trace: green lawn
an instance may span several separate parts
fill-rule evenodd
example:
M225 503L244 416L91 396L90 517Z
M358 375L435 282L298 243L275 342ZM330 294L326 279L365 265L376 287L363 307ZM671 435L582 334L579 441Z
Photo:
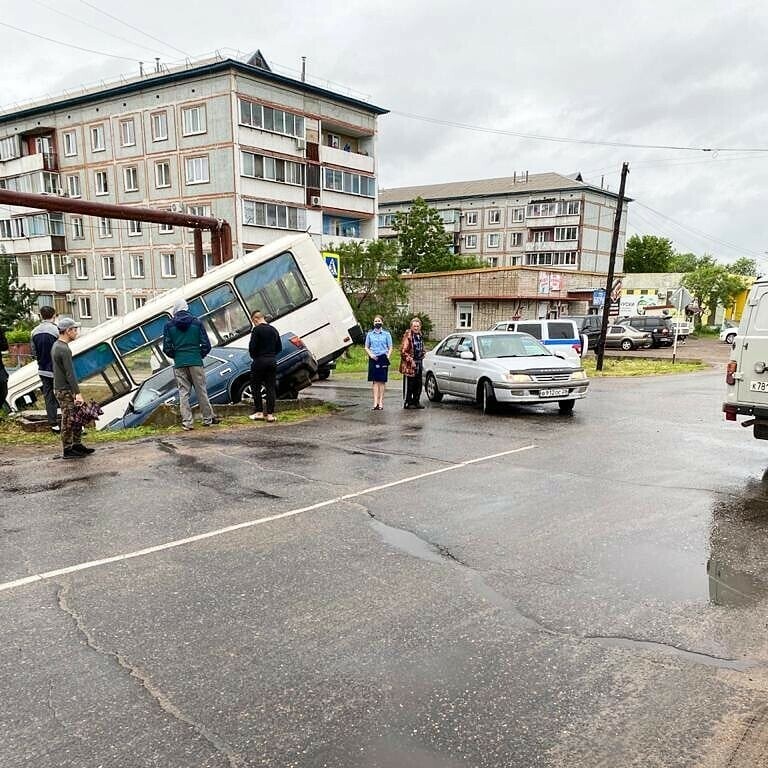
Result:
M654 359L637 357L625 358L605 357L603 371L596 371L596 358L591 355L583 359L583 366L589 377L627 377L686 373L704 370L708 367L702 361L694 360L679 361L674 364L668 359Z

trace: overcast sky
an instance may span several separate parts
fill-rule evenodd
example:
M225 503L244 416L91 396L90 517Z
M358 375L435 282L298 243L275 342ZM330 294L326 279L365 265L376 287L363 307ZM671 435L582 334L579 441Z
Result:
M240 0L199 3L176 0L3 0L1 21L54 39L126 59L111 58L64 47L0 26L1 106L138 71L137 60L173 62L188 54L196 58L215 49L261 50L272 65L299 69L301 56L307 56L308 75L345 87L394 113L380 118L379 186L390 187L512 175L514 171L582 173L586 181L617 190L621 162L629 161L630 231L669 236L680 251L709 252L726 262L741 256L760 257L768 270L768 221L764 209L768 152L656 150L536 140L447 126L406 117L402 112L487 129L591 141L738 149L768 148L768 113L764 107L768 66L768 3L713 0L577 1L415 2L402 0L260 2ZM102 14L96 8L131 24L157 41Z

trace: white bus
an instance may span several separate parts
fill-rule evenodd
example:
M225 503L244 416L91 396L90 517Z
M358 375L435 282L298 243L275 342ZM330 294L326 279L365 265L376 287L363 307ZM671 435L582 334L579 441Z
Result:
M172 363L162 352L163 331L175 301L183 297L189 303L189 311L201 320L213 346L231 346L247 348L251 329L250 316L254 310L261 310L281 333L292 332L301 337L317 360L320 377L326 377L334 360L351 344L362 340L362 333L349 303L308 233L284 237L245 255L216 267L180 288L171 290L124 316L107 322L85 333L71 344L75 371L85 400L96 400L104 410L98 425L106 425L123 414L132 393L150 376ZM10 375L7 401L14 411L42 407L43 400L36 363L31 363Z

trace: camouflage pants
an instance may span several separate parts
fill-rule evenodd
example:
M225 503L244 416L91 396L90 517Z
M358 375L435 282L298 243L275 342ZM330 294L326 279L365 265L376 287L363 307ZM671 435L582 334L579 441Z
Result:
M81 442L82 425L73 425L73 417L75 409L74 394L68 390L55 390L55 395L61 410L61 436L64 449L71 447L74 444Z

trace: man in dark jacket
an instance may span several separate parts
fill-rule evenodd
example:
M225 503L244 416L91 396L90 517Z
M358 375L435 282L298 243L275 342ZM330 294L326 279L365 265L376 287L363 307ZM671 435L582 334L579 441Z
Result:
M278 331L268 323L261 311L254 311L251 317L253 328L249 344L249 352L252 359L251 372L251 387L254 403L254 411L249 418L253 420L265 420L261 388L263 384L266 392L266 421L271 422L277 421L274 414L276 395L276 357L282 349L282 343Z
M7 410L6 400L8 389L8 374L4 366L1 354L9 349L8 343L5 334L4 329L0 326L0 412Z
M52 306L43 306L39 309L42 322L31 331L31 342L34 355L36 359L45 403L48 425L55 434L60 432L57 418L58 404L54 392L54 384L53 363L51 357L51 350L59 335L59 330L55 323L56 311Z
M199 320L188 312L188 306L186 300L180 299L175 302L173 309L173 317L164 327L163 352L174 361L174 371L179 391L180 410L183 430L193 430L193 417L189 399L193 387L201 410L204 427L220 422L214 414L208 395L203 364L203 358L210 352L211 346L204 328Z

